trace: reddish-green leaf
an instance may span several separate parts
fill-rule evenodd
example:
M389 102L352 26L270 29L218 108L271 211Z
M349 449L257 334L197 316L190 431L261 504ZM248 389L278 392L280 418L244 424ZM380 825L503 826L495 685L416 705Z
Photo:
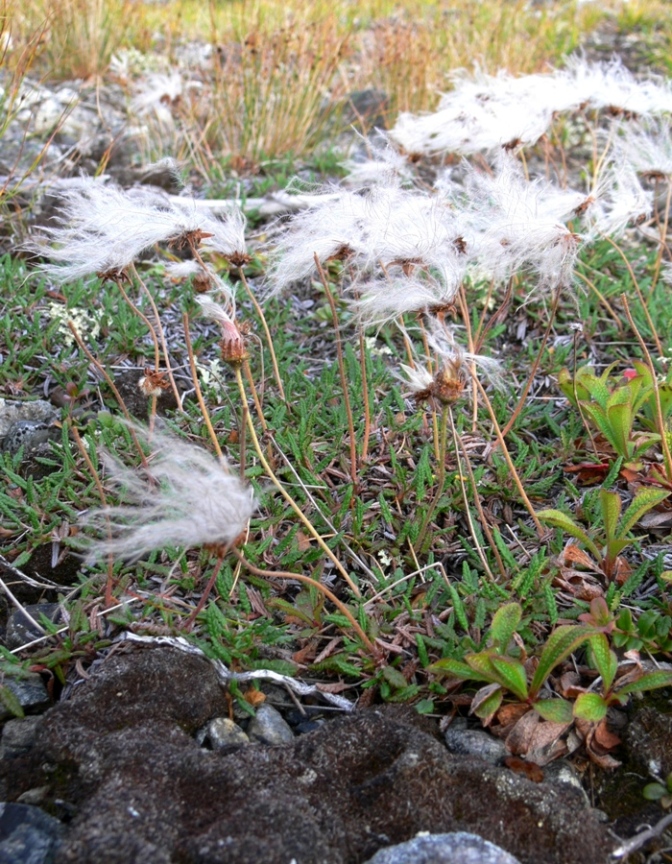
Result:
M562 698L555 698L536 701L533 705L534 710L544 719L554 723L571 723L573 719L572 703Z
M582 693L577 698L574 704L573 713L576 718L583 719L592 722L598 722L606 716L608 708L607 704L600 694L596 693Z
M426 671L435 674L447 675L456 678L467 680L486 681L490 681L491 679L473 669L465 663L449 658L443 658L428 666Z
M620 696L638 692L672 686L672 671L664 670L658 670L652 672L646 673L636 680L620 688L616 691L616 695Z
M490 684L480 689L475 695L472 701L470 712L475 714L487 724L491 718L499 708L502 702L504 693L500 685L496 684Z
M496 655L490 656L490 661L497 673L499 682L519 699L523 702L527 697L528 693L527 678L524 666L518 661L512 658Z
M576 625L560 625L550 636L543 650L530 687L530 697L535 698L552 669L565 659L595 632L594 628Z
M618 661L614 652L610 650L609 643L604 633L598 633L590 637L589 641L593 659L596 667L603 680L603 688L606 693L610 689L616 674L618 666Z

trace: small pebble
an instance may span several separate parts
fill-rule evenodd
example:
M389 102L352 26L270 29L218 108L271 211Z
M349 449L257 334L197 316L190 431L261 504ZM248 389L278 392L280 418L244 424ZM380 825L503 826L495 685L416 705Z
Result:
M203 742L204 746L208 746L214 751L249 745L250 741L247 734L234 722L228 718L224 717L219 717L210 721L206 726L204 731Z
M443 834L419 834L410 841L379 850L366 864L520 864L519 860L504 850L477 835L465 832L454 832Z
M269 745L276 745L288 743L294 741L294 735L290 727L276 709L267 704L262 704L257 710L255 717L250 720L247 733L250 740Z
M507 754L505 743L482 730L467 728L466 723L462 718L458 718L444 731L444 739L449 751L456 754L478 756L493 765L499 765Z

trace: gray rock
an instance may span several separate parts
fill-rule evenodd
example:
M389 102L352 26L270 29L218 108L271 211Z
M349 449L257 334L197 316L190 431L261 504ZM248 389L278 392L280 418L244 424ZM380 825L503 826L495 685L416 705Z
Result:
M57 417L57 412L52 404L44 400L23 401L11 400L0 398L0 438L4 438L9 432L11 427L15 424L25 422L42 423L46 425L52 424Z
M41 678L38 674L29 673L20 677L14 676L10 672L6 672L2 685L9 689L16 698L24 711L35 712L43 710L50 705L49 695ZM13 713L0 702L0 721L14 717Z
M251 741L269 745L276 745L293 742L294 735L290 727L279 712L272 706L264 703L257 709L255 717L251 719L247 731L247 735Z
M234 722L227 717L222 717L211 720L202 731L202 742L201 743L213 750L222 750L232 747L245 746L250 744L250 740L247 734ZM201 737L199 734L197 740Z
M477 756L493 765L499 765L507 754L505 743L482 730L467 728L466 720L457 717L444 732L444 739L450 752L456 754Z
M30 716L9 720L4 723L0 743L0 759L13 759L24 755L29 752L33 745L39 726L42 721L42 716Z
M521 864L518 860L504 850L477 835L461 831L452 833L419 835L408 842L379 850L366 864Z
M7 623L5 641L9 650L19 648L44 634L36 628L22 610L16 609L9 618ZM43 615L56 624L60 619L61 611L59 604L53 603L28 604L23 608L38 624L41 616Z
M212 719L227 715L226 697L213 668L203 660L165 647L112 655L67 700L56 705L44 717L33 750L22 771L6 775L10 799L50 782L51 792L43 805L73 813L54 863L126 864L130 861L202 861L211 864L255 864L295 859L302 864L341 864L345 861L366 861L380 849L408 841L423 830L439 834L467 830L506 849L525 864L603 864L616 843L578 793L565 784L538 784L474 757L450 755L444 744L420 727L429 721L391 707L329 721L316 731L274 747L246 747L215 752L199 747L193 735Z
M63 832L63 826L59 821L37 808L22 804L4 803L0 804L0 863L5 864L51 864L61 836Z

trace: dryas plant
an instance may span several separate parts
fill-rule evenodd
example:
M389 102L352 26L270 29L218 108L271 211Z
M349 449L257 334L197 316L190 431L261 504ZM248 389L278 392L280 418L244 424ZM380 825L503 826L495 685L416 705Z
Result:
M607 582L614 580L622 583L621 573L627 570L627 565L621 557L622 551L637 540L628 535L642 517L668 497L670 492L659 488L646 487L640 488L623 513L621 495L616 492L605 489L600 489L598 497L601 526L588 531L581 527L575 519L559 510L551 508L538 511L538 518L543 522L568 534L576 539L592 557L595 569L602 572Z
M463 660L444 658L430 665L426 671L441 676L481 685L472 697L470 710L487 726L495 722L506 724L513 715L515 722L507 737L515 735L517 726L521 735L527 725L526 714L532 710L543 720L554 726L554 733L549 740L559 739L574 722L596 725L603 722L611 705L626 705L632 694L672 686L672 671L665 669L646 671L638 661L619 661L608 640L609 626L599 626L601 610L594 606L596 616L590 616L590 624L566 624L558 626L541 646L537 657L528 658L517 631L522 622L522 609L519 603L507 603L496 612L485 640L486 646L483 650L465 655ZM575 683L550 685L551 673L571 655L586 646L589 666L600 675L588 689ZM583 727L589 755L601 764L613 766L617 763L609 756L591 748L591 737ZM527 752L527 758L542 763L563 754L552 749L546 753ZM517 704L520 710L510 710Z

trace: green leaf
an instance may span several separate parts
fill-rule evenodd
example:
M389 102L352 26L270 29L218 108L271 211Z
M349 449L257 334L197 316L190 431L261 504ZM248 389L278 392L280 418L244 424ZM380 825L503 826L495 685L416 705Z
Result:
M498 674L500 683L509 690L519 699L522 701L526 700L528 695L527 678L523 664L513 658L505 657L498 655L491 655L490 662Z
M506 604L498 609L493 617L490 629L490 637L492 641L501 651L505 651L522 618L522 609L520 604L514 602Z
M621 537L625 536L641 518L644 514L668 497L670 493L665 490L648 487L646 488L641 488L624 513L618 533Z
M534 710L545 720L556 723L571 723L573 719L572 703L562 698L537 700L533 705Z
M640 678L635 681L625 685L615 691L618 697L632 693L672 686L672 671L664 670L659 670L643 674Z
M605 531L606 536L608 540L617 536L617 531L618 521L621 511L622 504L620 496L616 493L603 489L600 492L600 501Z
M491 681L491 678L477 672L465 663L449 658L443 658L428 666L426 671L435 674L440 674L462 679L466 680L485 681Z
M535 698L553 668L565 659L595 632L594 628L575 625L561 625L550 636L543 650L530 687L530 697Z
M651 783L646 785L642 791L643 797L648 800L655 801L659 800L668 793L665 787L659 783Z
M588 639L590 646L594 663L603 680L603 686L605 692L609 691L615 677L618 666L618 660L615 653L610 650L609 641L604 633L598 633Z
M595 557L599 561L602 557L600 550L585 531L570 517L558 510L554 509L547 509L536 512L540 520L554 527L559 528L579 540Z
M23 708L18 698L10 688L4 685L0 685L0 701L11 714L18 718L22 718L25 716Z
M407 687L409 682L406 680L401 672L393 667L388 665L383 668L382 675L394 688L399 689Z
M434 700L430 699L422 699L414 705L414 708L417 713L422 715L433 714L435 705Z
M592 722L598 722L606 716L608 708L607 704L601 695L597 693L582 693L577 698L574 704L573 713L576 718L583 719Z
M472 712L482 720L487 720L494 715L501 705L504 693L501 687L497 686L497 689L489 693L484 699L478 700L478 693L472 702ZM481 688L486 690L489 688Z
M609 439L618 454L627 457L631 455L632 445L630 438L632 432L633 418L631 405L627 402L623 401L608 406L607 411L607 418L610 429L610 435ZM628 398L627 394L624 394L626 399ZM613 394L614 397L618 394ZM619 398L622 398L619 393Z

